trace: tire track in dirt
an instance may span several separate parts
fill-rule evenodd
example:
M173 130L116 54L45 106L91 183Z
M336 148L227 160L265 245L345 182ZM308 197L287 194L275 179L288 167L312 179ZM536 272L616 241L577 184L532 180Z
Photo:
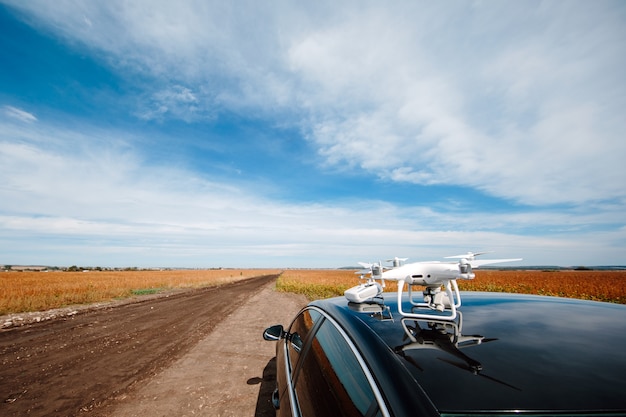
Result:
M154 377L138 385L136 389L117 398L107 406L94 410L93 417L191 416L222 417L274 417L276 412L271 403L271 396L276 384L276 344L262 340L263 329L278 323L288 326L299 310L309 302L304 295L276 291L274 283L270 282L254 291L246 303L232 312L220 322L210 334L195 345L183 356Z
M54 414L72 416L98 408L140 382L158 373L184 354L200 340L207 336L223 318L246 302L251 292L275 279L276 274L243 280L217 287L194 290L155 299L84 312L68 317L0 331L0 416L45 416Z

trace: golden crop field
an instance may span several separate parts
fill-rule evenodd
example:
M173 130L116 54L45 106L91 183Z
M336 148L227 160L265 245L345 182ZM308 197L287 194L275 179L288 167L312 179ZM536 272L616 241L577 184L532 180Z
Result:
M359 280L354 270L287 270L282 273L277 282L276 288L280 291L298 293L306 295L311 300L316 299L327 298L342 295L345 290L358 284L364 282ZM397 288L394 282L388 282L386 290L395 289Z
M112 271L68 272L0 272L0 315L15 313L44 310L78 304L85 304L125 298L173 289L213 286L260 275L279 274L281 270L251 269L227 269L219 270ZM626 271L575 271L477 270L475 280L459 282L460 290L528 293L595 300L626 304ZM279 278L276 287L279 291L305 294L310 300L342 295L345 290L361 282L353 270L285 270ZM396 282L388 282L385 291L397 291Z
M214 286L238 280L261 275L276 274L281 270L235 269L225 269L221 270L163 270L119 271L61 272L36 272L32 271L16 272L0 272L0 315L51 309L77 304L86 304L158 292L170 289Z
M602 301L626 304L626 271L563 270L556 271L526 270L475 270L476 279L458 282L460 290L473 291L508 292L546 295ZM288 270L281 275L277 283L277 287L280 291L295 292L305 294L309 299L324 298L340 295L347 289L356 285L361 282L352 270ZM395 282L388 282L384 291L396 291L397 287Z

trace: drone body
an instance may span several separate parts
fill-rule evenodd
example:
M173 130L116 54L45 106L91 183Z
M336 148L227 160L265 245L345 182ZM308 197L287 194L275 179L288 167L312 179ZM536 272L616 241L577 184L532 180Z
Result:
M385 280L394 280L398 281L403 280L409 284L429 286L430 285L441 285L445 280L460 279L472 279L476 276L471 270L471 266L467 263L429 262L418 262L408 264L386 271L381 274L381 278Z
M521 258L509 259L475 260L475 256L485 253L476 253L468 252L467 254L452 256L447 258L460 258L459 262L418 262L400 265L406 258L396 258L387 261L393 262L393 268L385 270L381 262L373 264L360 263L365 269L358 272L363 279L367 276L367 282L345 291L344 295L352 303L363 303L380 295L385 285L385 280L391 280L398 281L398 299L400 300L405 284L408 285L409 298L414 308L409 312L402 310L400 301L398 304L399 312L403 317L422 318L432 317L433 309L443 314L440 318L444 320L454 320L457 314L456 310L461 304L460 296L456 279L472 280L475 276L472 269L484 265L505 262L519 261ZM414 284L425 287L421 294L424 301L417 301L412 294ZM432 310L426 313L417 310L424 307Z

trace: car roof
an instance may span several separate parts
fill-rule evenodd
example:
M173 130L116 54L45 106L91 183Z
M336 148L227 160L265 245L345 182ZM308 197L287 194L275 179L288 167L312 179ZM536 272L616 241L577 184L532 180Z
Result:
M377 305L353 305L343 297L313 302L342 325L358 347L387 396L406 403L423 404L425 400L441 413L512 412L626 412L626 306L616 304L552 297L516 294L463 292L459 326L445 326L436 319L431 322L403 319L397 309L396 294L384 294L384 304L390 313L362 312L358 310L376 310ZM449 342L455 327L458 333L461 349ZM403 310L409 310L411 305L405 304ZM409 302L405 293L403 304Z

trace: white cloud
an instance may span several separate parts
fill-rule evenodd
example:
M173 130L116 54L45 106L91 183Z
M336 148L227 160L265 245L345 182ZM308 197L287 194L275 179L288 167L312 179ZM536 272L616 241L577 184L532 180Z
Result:
M605 21L597 11L587 22L577 13L570 19L560 19L560 11L548 5L547 10L529 8L500 14L488 48L473 42L485 41L491 29L488 22L479 35L449 27L446 34L437 30L425 41L433 24L404 26L383 10L372 24L366 12L339 24L333 29L311 34L292 50L296 69L309 84L307 106L319 122L312 126L312 139L320 148L320 153L332 163L347 163L364 168L383 177L423 184L457 184L475 187L494 195L530 204L579 203L625 196L619 177L626 178L626 172L619 160L626 152L626 142L620 139L625 125L615 119L625 104L622 77L612 70L605 71L602 65L623 64L625 49L612 41L615 36L624 38L623 26L613 18ZM451 50L438 53L429 49L428 42L436 43L441 34L460 47L456 51L468 61L451 56ZM605 44L613 48L612 58L604 51L597 53ZM501 30L502 19L515 29L508 32ZM594 27L599 24L611 27L598 34ZM525 30L514 31L523 19L527 19ZM585 13L585 5L575 4L578 13ZM388 28L382 37L375 37L382 27ZM460 48L477 51L474 57ZM366 52L378 52L374 61ZM605 76L614 82L609 90ZM595 32L592 39L587 38L588 32Z
M8 117L19 120L23 122L29 123L36 122L37 118L33 114L12 106L6 105L2 108L4 108L4 112Z
M115 67L128 74L145 73L162 80L163 89L146 92L136 114L144 119L217 117L222 109L250 112L283 121L287 112L314 145L325 163L363 169L392 181L470 186L496 196L527 204L582 203L625 196L621 182L626 172L619 158L626 153L626 144L621 137L626 123L621 115L626 95L620 68L624 67L626 37L619 5L609 2L540 3L507 6L490 3L431 4L426 2L383 5L373 2L355 4L302 6L287 3L232 5L205 2L89 3L62 2L21 3L15 7L29 8L52 30L104 53Z
M344 203L292 204L269 200L249 186L217 183L188 171L165 166L149 166L129 143L134 139L120 132L94 130L82 125L79 133L47 125L25 129L2 122L0 140L0 244L10 252L22 248L20 256L40 250L64 257L70 264L78 262L73 256L101 265L120 264L126 256L135 255L133 264L172 266L215 266L212 261L224 266L338 266L390 256L410 256L416 260L436 259L465 250L493 249L501 256L512 257L524 253L531 263L547 263L557 255L562 262L585 264L584 260L605 252L608 259L619 259L618 249L626 237L626 229L594 233L594 227L622 221L620 206L591 213L525 212L500 214L437 209L415 206L403 208L375 200L352 201ZM539 237L527 236L528 229L542 230ZM559 253L559 246L573 253ZM577 239L572 239L572 228L576 233Z

